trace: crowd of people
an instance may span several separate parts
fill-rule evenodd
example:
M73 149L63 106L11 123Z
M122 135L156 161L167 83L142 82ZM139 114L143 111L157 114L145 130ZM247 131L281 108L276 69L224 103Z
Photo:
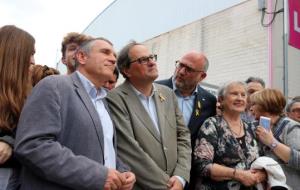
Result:
M174 74L167 79L158 81L157 56L141 43L132 40L117 54L110 40L100 37L93 37L73 32L69 33L63 38L61 51L63 64L67 66L67 75L61 75L56 69L34 63L35 39L31 34L13 25L7 25L0 28L0 190L60 190L75 189L86 190L184 190L244 190L297 189L300 184L300 103L300 96L295 97L287 103L283 93L277 89L267 88L263 80L257 77L250 77L244 81L231 81L220 87L217 97L201 87L201 82L206 78L210 62L204 53L192 50L184 54L179 60L175 61ZM116 86L120 74L126 79L122 84ZM269 122L267 126L261 122L261 118L267 118ZM264 163L265 157L273 163Z

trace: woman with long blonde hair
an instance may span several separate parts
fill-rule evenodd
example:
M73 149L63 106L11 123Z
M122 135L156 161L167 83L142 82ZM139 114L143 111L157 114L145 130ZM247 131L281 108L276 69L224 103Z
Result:
M31 84L29 82L29 68L31 64L34 64L34 56L35 50L34 46L35 42L34 38L27 32L21 29L11 25L7 25L0 28L0 179L0 189L15 189L19 164L13 159L13 151L15 132L23 105L30 89Z

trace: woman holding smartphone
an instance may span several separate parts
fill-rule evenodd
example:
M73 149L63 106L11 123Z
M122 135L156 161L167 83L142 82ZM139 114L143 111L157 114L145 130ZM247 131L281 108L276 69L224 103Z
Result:
M251 95L250 99L253 105L253 109L256 119L258 119L262 116L270 118L270 130L266 130L264 126L257 126L256 133L259 139L264 145L265 155L273 158L278 161L281 165L285 173L287 179L287 183L291 188L295 189L299 189L300 183L300 140L300 123L290 119L284 115L284 110L286 103L285 98L281 91L274 89L267 89L254 93L256 94Z

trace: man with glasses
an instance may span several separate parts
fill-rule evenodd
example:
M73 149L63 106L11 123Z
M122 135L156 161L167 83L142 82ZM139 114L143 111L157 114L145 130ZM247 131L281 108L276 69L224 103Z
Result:
M179 109L175 94L169 89L161 85L152 83L158 77L157 62L156 64L157 55L151 55L148 49L143 45L133 41L123 48L119 54L117 64L121 74L125 77L125 82L111 91L108 96L109 106L114 120L116 124L118 143L118 153L122 160L130 166L137 179L134 189L167 189L176 190L183 189L184 184L189 181L191 158L190 136L188 129L185 127L182 115Z
M205 55L203 53L192 51L187 53L179 60L175 62L176 68L174 74L171 78L165 80L157 81L157 83L165 85L174 90L178 100L179 107L183 114L185 123L188 127L190 131L191 135L191 144L193 149L195 144L195 140L197 136L198 131L202 124L207 118L216 114L216 98L210 93L201 87L200 87L199 83L206 78L208 69L209 63ZM193 171L192 169L191 174L191 183L193 183ZM191 188L186 187L187 190Z
M157 83L165 85L174 90L175 93L178 99L179 106L183 114L186 126L190 129L191 135L192 148L199 128L206 119L211 116L215 115L216 107L216 98L210 93L201 87L200 87L199 83L206 78L208 69L209 63L207 59L204 54L196 51L191 51L186 54L179 60L175 62L176 68L174 74L171 78L165 80L157 81Z

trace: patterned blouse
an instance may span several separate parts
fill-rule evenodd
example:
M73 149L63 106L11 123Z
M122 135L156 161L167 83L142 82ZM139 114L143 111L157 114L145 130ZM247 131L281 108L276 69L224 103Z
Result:
M252 129L254 128L251 124L243 122L244 132L245 130L244 142L244 146L241 146L237 139L234 136L230 129L228 124L222 116L215 116L209 118L205 121L201 127L196 141L196 145L194 150L193 161L193 166L196 172L201 179L198 185L196 183L196 189L207 190L215 190L219 189L226 190L232 190L245 189L239 182L231 180L223 181L219 182L215 181L210 178L210 169L213 163L215 163L229 167L233 168L242 169L249 169L251 164L259 155L259 148Z

